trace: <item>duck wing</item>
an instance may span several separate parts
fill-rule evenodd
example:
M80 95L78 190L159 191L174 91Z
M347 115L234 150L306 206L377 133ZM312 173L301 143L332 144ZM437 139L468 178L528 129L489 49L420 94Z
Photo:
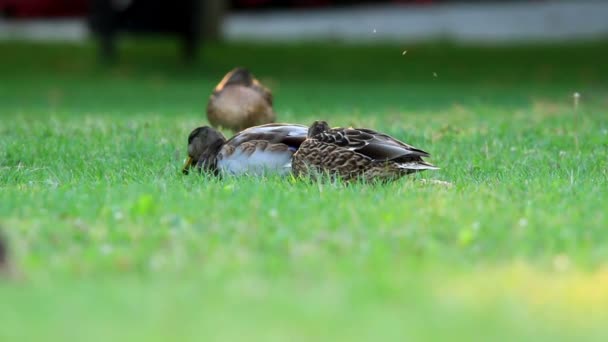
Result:
M430 157L429 153L395 139L390 136L370 129L360 128L334 128L330 130L315 136L315 138L329 144L333 144L356 152L366 156L374 160L393 160L398 162L407 161L421 161L423 157Z
M307 126L288 124L267 124L248 128L238 133L224 144L218 156L218 166L223 173L237 175L241 174L260 175L270 172L284 174L290 172L292 156L306 138L308 130Z
M287 146L294 151L297 150L302 143L307 138L308 127L306 126L294 124L280 124L272 123L248 128L238 133L227 141L226 145L236 147L244 143L252 141L266 141L272 144L282 144Z

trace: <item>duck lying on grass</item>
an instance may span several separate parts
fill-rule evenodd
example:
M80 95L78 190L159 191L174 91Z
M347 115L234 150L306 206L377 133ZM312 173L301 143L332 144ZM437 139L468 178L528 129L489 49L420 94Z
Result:
M359 128L332 128L324 121L315 121L308 130L307 138L301 145L293 157L292 167L295 174L309 176L314 178L321 174L340 177L344 181L359 179L370 181L378 180L383 181L396 179L405 175L425 170L437 170L436 166L424 161L421 157L430 157L429 153L404 143L389 136L369 129Z
M273 108L273 98L271 92L258 81L247 69L241 68L235 68L226 75L215 88L209 100L207 107L207 116L209 121L213 127L221 127L237 131L257 125L265 124L274 122L276 118Z
M192 167L218 175L241 175L245 174L258 176L273 173L284 175L291 172L291 166L292 156L306 138L308 127L302 125L288 124L268 124L249 128L238 133L228 140L218 131L208 126L198 127L191 132L188 138L188 157L182 171L187 175Z

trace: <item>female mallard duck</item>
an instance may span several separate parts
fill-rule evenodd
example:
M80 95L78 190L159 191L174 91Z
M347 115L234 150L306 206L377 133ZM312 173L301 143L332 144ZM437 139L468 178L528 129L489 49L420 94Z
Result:
M354 179L373 180L392 180L408 174L424 170L433 170L438 168L431 164L424 161L421 157L430 157L428 153L397 140L387 135L369 129L355 128L332 128L324 121L315 121L309 129L307 137L293 157L292 167L295 174L314 176L325 173L331 176L338 176L347 182Z
M235 68L227 74L216 87L211 96L207 106L207 116L209 121L213 127L223 127L235 131L239 131L248 127L274 122L276 118L273 108L273 98L271 92L260 83L247 69L241 68Z
M306 138L308 130L306 126L290 124L268 124L249 128L238 133L228 140L218 131L208 126L198 127L191 132L188 138L188 157L183 169L183 174L187 174L193 165L196 169L224 175L228 174L235 175L247 174L252 175L263 175L269 172L282 175L290 172L292 156Z

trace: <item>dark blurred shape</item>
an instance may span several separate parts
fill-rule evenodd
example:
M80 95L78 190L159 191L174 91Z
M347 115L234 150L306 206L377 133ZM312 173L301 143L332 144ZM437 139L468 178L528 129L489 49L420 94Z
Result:
M90 27L99 40L101 56L105 61L113 61L116 57L115 39L117 35L123 32L139 34L159 33L179 36L182 42L182 54L186 60L193 60L196 56L201 34L202 0L184 0L174 1L152 0L90 0L89 21Z

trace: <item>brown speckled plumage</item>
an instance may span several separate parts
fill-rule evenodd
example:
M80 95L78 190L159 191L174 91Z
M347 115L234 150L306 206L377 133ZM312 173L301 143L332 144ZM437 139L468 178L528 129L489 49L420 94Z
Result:
M222 127L235 131L239 131L249 127L273 122L277 119L273 109L273 98L271 92L258 81L247 69L241 68L235 68L226 75L215 88L209 100L207 107L207 116L209 121L213 127Z
M421 157L430 157L428 153L397 140L385 134L368 129L358 128L330 128L325 121L316 121L309 129L308 136L294 155L292 165L294 173L298 175L306 175L315 178L322 174L339 177L345 181L360 179L368 181L378 180L383 181L392 180L416 172L428 169L436 169L438 168L424 161Z

